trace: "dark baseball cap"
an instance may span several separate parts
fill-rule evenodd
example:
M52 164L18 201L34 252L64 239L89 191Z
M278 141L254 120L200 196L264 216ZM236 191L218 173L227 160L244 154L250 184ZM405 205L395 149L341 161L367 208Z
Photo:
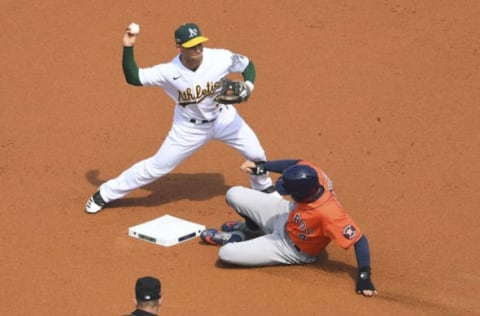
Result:
M297 164L289 167L284 170L281 177L278 178L275 185L277 192L281 195L291 195L296 201L301 201L315 193L321 188L323 194L323 188L320 184L316 170L310 166L301 164Z
M199 28L197 24L191 23L183 23L175 32L175 40L176 44L180 45L185 48L190 48L195 46L208 40L208 38L202 35Z
M289 194L287 190L284 185L284 180L282 176L280 176L277 180L275 184L275 188L277 192L281 195L287 195Z
M135 290L137 300L148 301L159 299L161 296L161 286L160 281L156 278L148 276L144 276L146 277L139 278L136 283Z

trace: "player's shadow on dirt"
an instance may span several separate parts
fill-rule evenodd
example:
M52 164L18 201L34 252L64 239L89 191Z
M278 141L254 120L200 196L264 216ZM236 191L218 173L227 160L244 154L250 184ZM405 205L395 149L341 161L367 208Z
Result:
M356 280L357 274L357 267L351 265L340 261L329 260L327 252L325 258L321 257L319 261L306 266L315 269L319 269L329 273L346 274L354 280Z
M108 204L108 208L114 208L138 206L143 206L150 207L157 206L180 200L185 200L200 201L207 200L215 196L224 195L230 186L225 185L223 174L215 173L201 173L191 174L171 173L150 184L136 190L148 191L150 192L147 196L137 197L131 197L127 196L118 200L112 202ZM85 177L90 183L96 187L100 186L107 179L99 179L99 170L91 170L86 173Z
M346 274L354 280L356 280L357 268L349 264L342 262L333 260L329 260L328 253L327 251L323 251L319 257L317 262L309 264L301 265L302 267L307 269L317 269L322 270L329 273L335 273ZM268 266L264 267L245 267L233 265L224 262L218 259L215 264L216 268L231 269L266 269L273 268ZM292 265L279 265L274 267L275 269L282 268L288 269Z

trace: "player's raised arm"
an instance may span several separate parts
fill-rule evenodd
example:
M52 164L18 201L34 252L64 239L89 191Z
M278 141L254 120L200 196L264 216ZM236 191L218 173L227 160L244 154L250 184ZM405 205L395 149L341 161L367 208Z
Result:
M133 47L136 41L138 33L132 34L129 26L125 31L123 38L123 49L122 66L125 78L128 83L132 85L138 86L142 85L139 78L139 69L135 61L134 56L134 52Z

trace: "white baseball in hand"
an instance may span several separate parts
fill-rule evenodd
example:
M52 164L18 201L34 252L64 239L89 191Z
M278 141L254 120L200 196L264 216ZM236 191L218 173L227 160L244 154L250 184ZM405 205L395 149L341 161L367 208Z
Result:
M132 22L134 23L131 23L128 27L128 33L134 35L135 35L139 34L140 30L140 26L136 23Z

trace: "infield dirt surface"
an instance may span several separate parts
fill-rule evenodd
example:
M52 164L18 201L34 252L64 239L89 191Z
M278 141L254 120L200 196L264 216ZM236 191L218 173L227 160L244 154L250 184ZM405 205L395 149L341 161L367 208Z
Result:
M164 296L160 315L480 315L480 215L479 119L480 115L480 1L453 1L187 1L2 1L0 13L1 38L0 81L0 244L0 315L123 315L133 310L134 284L139 276L152 275L161 278ZM137 63L142 67L168 61L177 53L173 40L174 29L183 22L195 21L209 40L205 46L225 48L249 56L258 69L255 90L249 102L237 108L258 135L270 159L303 158L320 164L332 179L341 202L369 238L374 282L380 293L372 299L354 293L356 263L353 249L343 250L332 244L328 248L328 257L315 264L303 266L255 268L231 268L217 262L217 247L204 245L197 239L167 248L128 237L128 227L168 214L213 227L238 217L224 202L224 192L233 185L248 185L248 178L238 170L243 158L225 144L210 143L166 177L119 200L97 215L86 215L83 204L102 182L115 176L134 163L155 153L170 128L174 104L160 88L136 88L125 83L121 67L123 29L133 21L139 23L142 30L135 49Z

